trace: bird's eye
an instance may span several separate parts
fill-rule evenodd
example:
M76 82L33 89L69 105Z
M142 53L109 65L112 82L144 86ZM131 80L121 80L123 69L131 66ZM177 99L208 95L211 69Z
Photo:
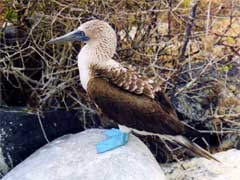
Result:
M85 42L89 40L90 38L86 35L84 31L77 31L77 32L73 34L78 37L77 38L77 39L83 42Z
M78 34L80 36L85 36L85 35L84 31L78 31L77 35Z

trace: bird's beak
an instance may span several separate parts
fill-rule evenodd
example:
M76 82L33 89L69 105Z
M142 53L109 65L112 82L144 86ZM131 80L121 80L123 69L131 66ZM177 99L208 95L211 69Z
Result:
M75 30L64 35L56 38L55 39L51 39L48 43L52 44L55 43L73 42L74 41L82 41L84 42L89 40L89 37L84 34L86 33L82 33L80 30L76 29L78 30Z

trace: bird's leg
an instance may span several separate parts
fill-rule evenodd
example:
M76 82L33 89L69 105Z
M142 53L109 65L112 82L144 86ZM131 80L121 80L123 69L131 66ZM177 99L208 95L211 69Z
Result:
M123 125L118 124L119 130L123 132L124 133L128 133L129 134L132 130L132 129L127 127Z
M96 145L97 153L104 153L104 152L112 150L124 145L128 142L129 135L130 131L127 127L119 125L119 129L115 129L115 128L108 130L105 131L105 135L108 137L106 139L100 142Z

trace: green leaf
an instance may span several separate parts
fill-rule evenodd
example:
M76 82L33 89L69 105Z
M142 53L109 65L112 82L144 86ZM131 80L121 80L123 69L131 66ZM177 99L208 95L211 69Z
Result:
M183 3L184 8L185 7L189 7L190 5L190 0L184 0Z
M5 14L5 18L10 21L16 21L18 19L18 15L16 11L12 9L8 9Z
M230 65L225 65L222 67L220 69L221 72L225 72L225 73L229 72L232 68L233 67L230 63Z

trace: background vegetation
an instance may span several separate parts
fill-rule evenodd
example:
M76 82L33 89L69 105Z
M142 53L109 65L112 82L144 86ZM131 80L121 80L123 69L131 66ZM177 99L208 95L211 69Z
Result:
M207 129L218 133L219 146L215 147L217 151L237 146L237 140L238 136L233 134L240 126L240 31L240 0L155 0L80 0L2 0L0 4L0 83L0 105L17 106L28 106L31 111L39 111L52 108L68 110L75 109L81 109L91 110L92 106L80 84L76 60L76 56L82 45L76 43L57 46L46 44L51 38L61 35L74 29L82 23L97 18L109 22L116 30L118 34L118 47L115 59L127 65L134 65L139 72L158 81L164 91L169 94L173 103L183 119L197 128Z

